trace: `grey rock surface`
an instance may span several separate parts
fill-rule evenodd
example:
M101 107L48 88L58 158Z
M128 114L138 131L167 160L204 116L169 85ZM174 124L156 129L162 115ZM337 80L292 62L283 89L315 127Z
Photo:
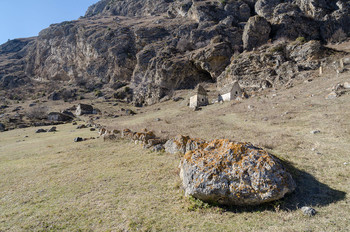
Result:
M302 213L305 215L310 217L316 215L316 213L317 213L315 209L311 207L309 207L305 206L301 208Z
M267 20L265 18L258 16L252 16L248 21L244 28L243 37L242 37L244 49L248 50L252 50L254 47L258 47L264 44L268 41L270 32L271 32L271 27Z
M0 132L4 132L6 128L4 124L0 123Z
M255 205L280 199L286 194L294 191L296 185L290 174L284 168L279 160L265 151L248 143L237 143L226 140L215 140L207 142L205 149L203 147L187 152L181 161L180 166L180 175L186 195L192 196L207 202L211 202L226 205Z
M34 132L37 133L45 133L48 131L44 129L38 129Z

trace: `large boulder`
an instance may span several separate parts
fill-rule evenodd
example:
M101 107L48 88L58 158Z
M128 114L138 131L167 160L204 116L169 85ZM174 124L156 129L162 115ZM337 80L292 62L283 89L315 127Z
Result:
M304 37L308 39L320 39L320 35L318 22L309 17L302 12L299 7L294 4L288 3L281 3L275 7L273 13L273 18L269 21L272 25L272 32L274 39L286 38L294 40L299 37Z
M258 16L252 16L248 21L244 28L243 37L242 37L244 49L248 50L252 50L253 48L258 47L266 43L269 39L269 35L271 31L271 27L267 20L265 18Z
M214 140L208 143L206 147L197 149L187 152L181 161L180 166L180 175L186 195L195 197L204 201L226 205L255 205L280 199L286 194L292 192L296 186L294 181L291 176L285 169L279 159L271 155L260 148L256 147L249 143L237 143L226 140Z
M272 18L274 9L277 5L281 3L281 0L258 0L255 5L255 11L258 15L267 19L271 19Z

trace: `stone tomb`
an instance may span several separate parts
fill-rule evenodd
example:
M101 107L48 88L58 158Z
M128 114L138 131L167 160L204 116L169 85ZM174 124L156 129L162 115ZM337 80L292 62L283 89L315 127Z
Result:
M192 108L201 107L199 106L204 106L208 105L208 96L206 90L200 85L198 85L195 89L194 94L190 99L190 107Z
M76 113L74 113L78 116L80 116L84 114L93 114L93 107L91 105L83 104L78 104L78 108L77 106Z
M219 95L219 97L218 101L229 101L234 100L238 97L241 97L243 93L243 92L238 82L239 81L235 81L232 85L232 86L229 91L230 92L224 93L226 94Z

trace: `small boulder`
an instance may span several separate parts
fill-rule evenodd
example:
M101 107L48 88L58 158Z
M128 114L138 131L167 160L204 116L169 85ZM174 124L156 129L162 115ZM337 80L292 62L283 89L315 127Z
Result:
M305 215L310 217L315 215L317 213L315 209L311 207L307 207L305 206L301 208L302 213Z
M62 114L70 116L72 118L74 118L75 117L73 113L71 111L67 110L65 110L61 111Z
M325 99L330 100L336 99L338 96L336 92L332 92L328 94L325 98Z
M0 123L0 132L4 132L6 128L4 124Z
M103 141L114 141L119 139L120 137L120 135L111 133L112 134L106 134L101 137L103 137Z
M79 142L83 141L83 138L79 137L76 137L74 140L74 142Z
M79 125L78 125L76 129L83 129L87 128L87 126L83 124Z
M180 162L180 174L185 192L186 196L192 196L206 202L210 202L225 205L255 205L280 199L286 194L294 191L296 185L290 174L286 171L279 159L260 148L256 147L249 143L237 143L226 140L214 140L208 143L206 147L197 149L187 152Z
M128 116L135 115L136 113L130 109L126 109L125 111L125 115Z
M48 132L44 129L38 129L34 132L37 133L45 133Z
M348 82L344 82L343 86L345 90L346 89L350 89L350 83Z
M153 146L151 150L154 152L159 152L164 150L164 146L161 144L156 144L158 145Z
M20 129L27 128L30 126L26 124L20 124L16 127Z
M205 148L207 144L206 141L199 139L193 139L188 136L179 135L172 139L169 139L164 145L165 151L172 154L180 153L184 154L189 151L200 148Z
M191 138L188 136L179 135L172 139L169 139L164 145L165 151L171 154L182 153L183 155L186 151L186 145L188 141Z
M180 97L174 97L171 99L175 102L177 102L181 100L184 100L184 98Z
M56 129L58 128L54 127L52 127L46 132L56 132L57 130Z

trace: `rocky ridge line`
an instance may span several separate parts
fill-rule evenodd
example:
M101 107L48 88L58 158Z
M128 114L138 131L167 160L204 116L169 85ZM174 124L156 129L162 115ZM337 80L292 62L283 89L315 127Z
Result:
M0 46L0 85L1 89L16 88L22 86L34 87L38 84L52 83L64 89L68 86L73 86L91 91L103 89L110 89L117 92L117 96L139 106L153 104L170 95L174 90L193 88L200 82L217 82L220 88L234 80L239 80L241 87L258 88L267 80L276 86L287 82L300 72L314 70L320 66L320 60L328 54L321 53L310 60L306 50L297 46L283 45L283 41L292 41L298 38L304 38L305 42L314 40L321 41L313 43L311 52L323 51L322 43L328 41L339 41L350 35L350 3L344 0L332 1L310 0L305 1L293 0L250 0L226 1L208 0L204 1L190 0L142 0L138 1L130 0L121 1L111 0L102 0L89 8L85 16L77 20L53 25L39 33L38 37L27 39L19 39L11 41ZM282 41L282 45L271 52L262 49L254 50L269 41ZM249 67L251 60L253 65Z

